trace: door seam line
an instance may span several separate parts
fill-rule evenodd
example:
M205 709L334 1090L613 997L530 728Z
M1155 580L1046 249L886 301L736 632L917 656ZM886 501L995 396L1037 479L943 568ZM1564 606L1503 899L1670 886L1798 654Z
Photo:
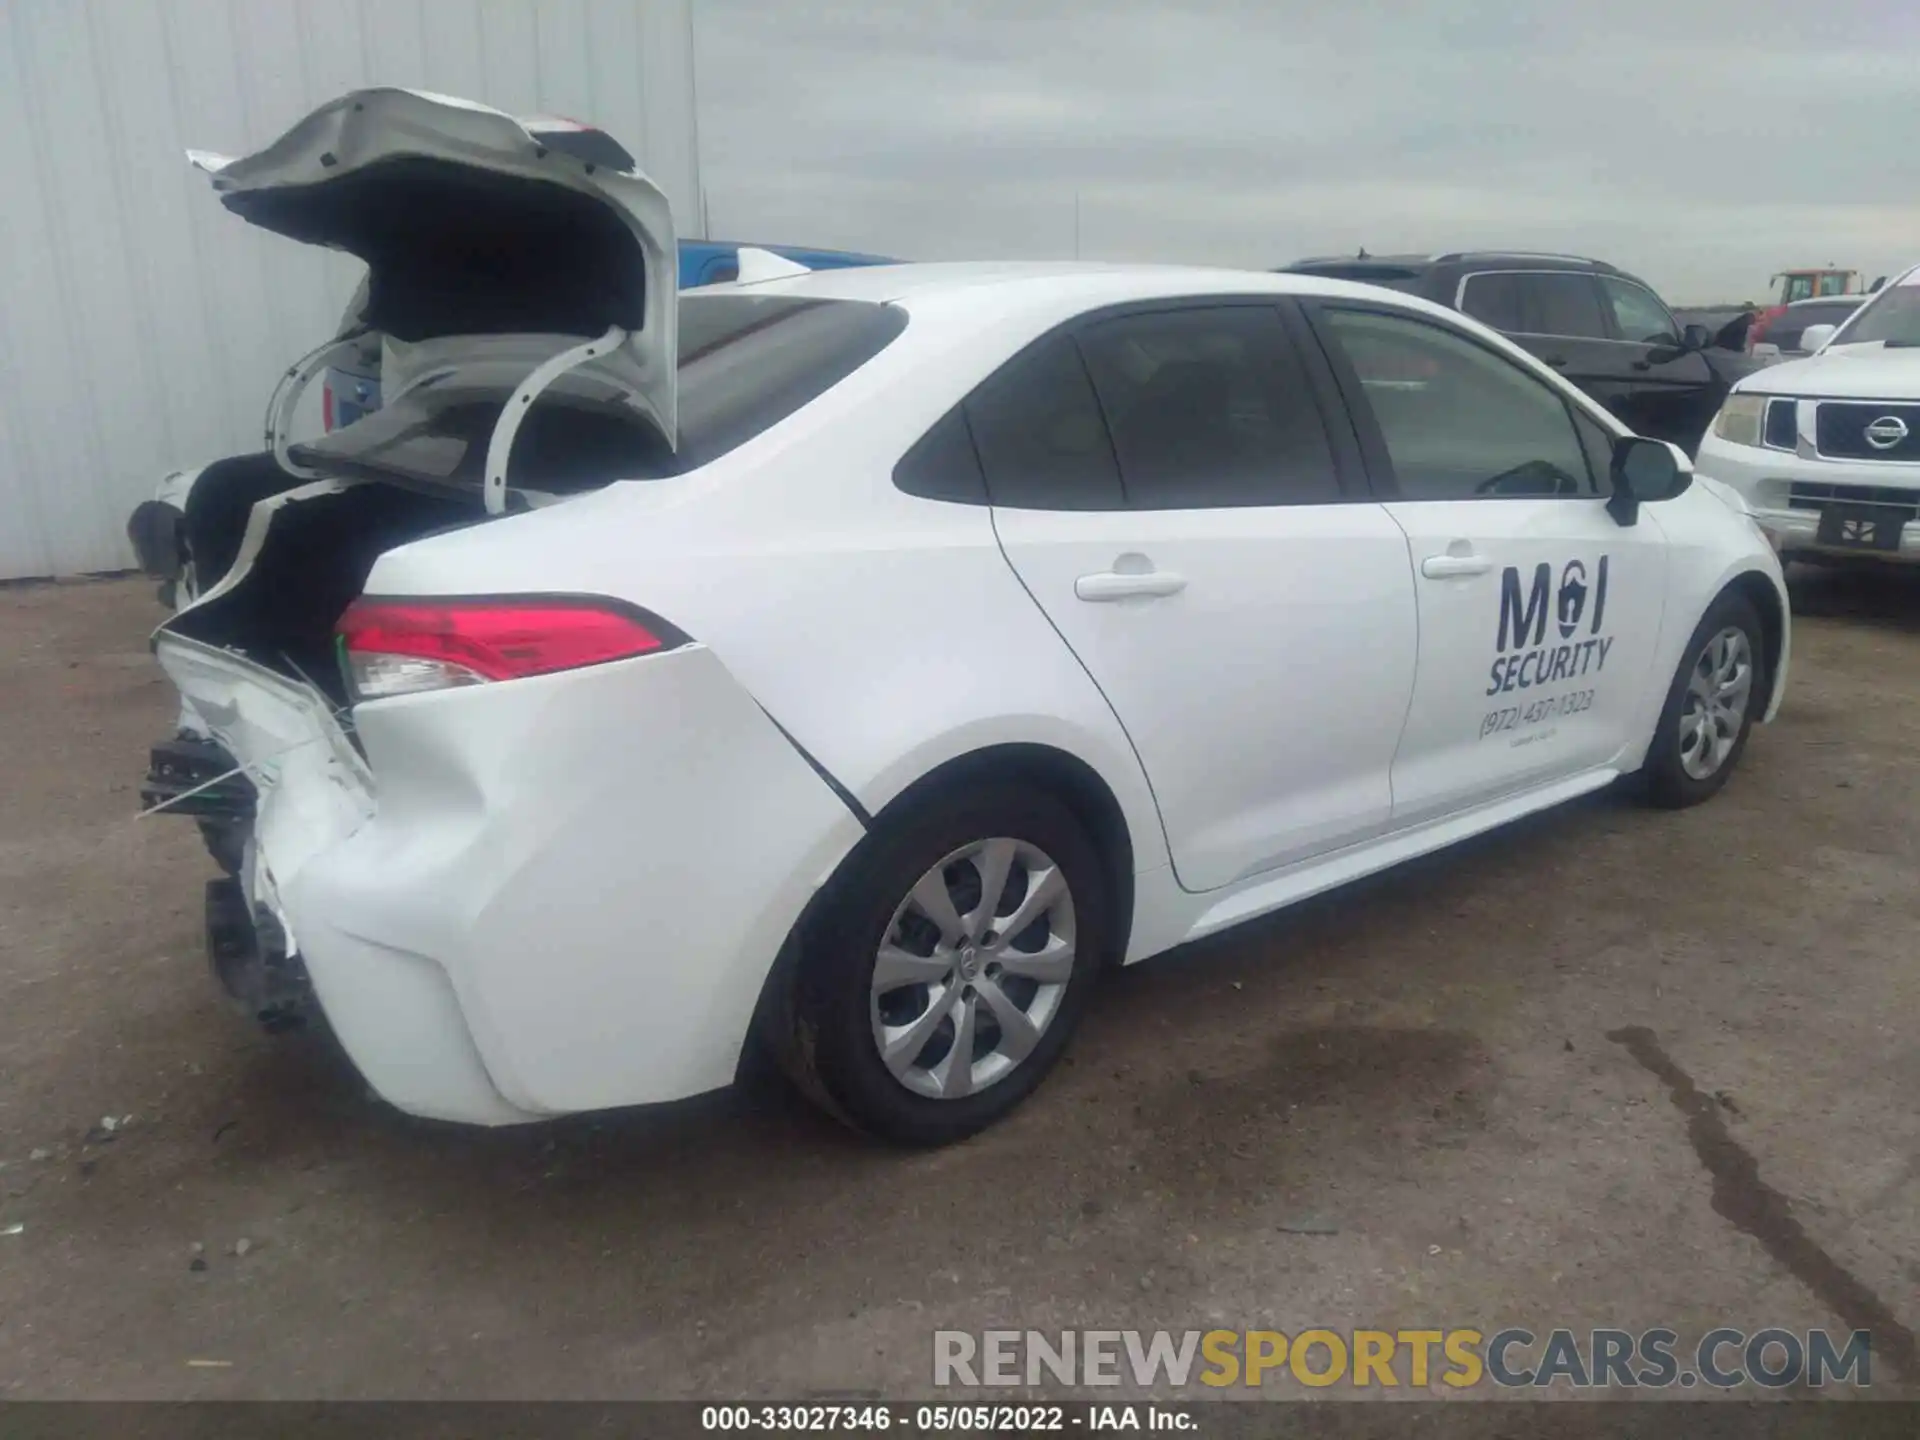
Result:
M1169 868L1182 893L1199 896L1210 892L1192 890L1181 880L1170 836L1167 831L1163 808L1154 787L1152 777L1134 739L1123 718L1092 671L1033 592L1007 553L997 525L997 507L990 504L986 507L996 547L1007 569L1069 655L1092 685L1120 729L1135 760L1154 807L1155 815L1169 859Z
M792 747L797 754L847 808L865 831L871 831L873 824L873 817L850 791L757 700L756 705L767 719Z

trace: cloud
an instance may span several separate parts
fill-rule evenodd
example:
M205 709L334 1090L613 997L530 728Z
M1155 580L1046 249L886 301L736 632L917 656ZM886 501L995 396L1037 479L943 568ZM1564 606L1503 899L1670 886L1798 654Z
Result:
M1833 261L1879 274L1920 259L1920 149L1910 137L1920 106L1920 11L1842 0L1810 12L1803 0L1617 0L1605 5L1321 3L1317 0L1000 0L790 4L783 0L695 0L704 171L716 233L873 250L915 258L1066 256L1102 257L1272 266L1307 253L1503 245L1593 253L1642 274L1677 301L1746 297L1782 266Z

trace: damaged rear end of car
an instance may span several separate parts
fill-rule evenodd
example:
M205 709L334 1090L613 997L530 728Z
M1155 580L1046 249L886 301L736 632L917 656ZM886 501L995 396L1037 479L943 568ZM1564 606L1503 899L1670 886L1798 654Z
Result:
M335 653L334 622L359 594L379 554L405 542L563 498L670 454L674 429L673 232L666 198L625 159L555 145L544 129L479 105L407 90L354 91L316 110L263 150L238 160L192 151L226 209L271 233L356 255L368 268L343 331L282 372L267 408L264 450L183 473L179 487L137 512L133 529L143 561L185 605L154 637L157 656L183 696L180 733L153 749L143 803L197 819L226 876L207 887L208 951L222 984L270 1029L300 1024L311 993L260 855L273 853L280 875L296 870L303 841L338 838L371 812L370 777L348 733L351 696ZM304 445L293 440L291 420L304 388L345 352L389 356L393 407ZM533 495L508 488L504 471L523 427L519 458L551 488Z
M714 460L806 404L889 342L905 320L889 307L735 293L677 306L666 201L644 178L554 151L512 117L444 98L382 90L343 97L245 161L200 160L228 208L266 229L355 253L370 267L358 326L287 368L270 406L262 451L205 466L185 496L180 531L197 594L156 632L153 647L203 742L178 741L147 787L151 804L199 816L229 875L209 884L208 947L221 984L269 1029L293 1026L317 1010L378 1094L415 1115L491 1125L693 1094L731 1081L764 969L821 874L861 833L848 808L672 606L658 614L632 576L673 553L673 523L689 494L712 494ZM290 432L298 394L344 342L380 345L387 386L380 409L309 440ZM760 817L750 843L700 818L717 810ZM586 538L630 524L638 544L588 556ZM685 826L635 826L634 816L687 815Z

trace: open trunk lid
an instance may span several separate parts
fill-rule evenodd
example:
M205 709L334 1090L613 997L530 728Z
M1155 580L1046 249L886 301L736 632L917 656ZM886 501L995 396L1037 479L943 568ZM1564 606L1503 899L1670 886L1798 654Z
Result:
M363 336L430 356L468 337L520 337L538 358L598 343L598 350L574 360L597 371L621 404L641 414L671 445L677 437L676 248L671 209L663 193L647 177L557 145L542 126L472 102L403 89L381 88L351 92L311 113L266 148L239 160L192 150L226 208L266 230L354 254L370 267L359 319ZM432 376L432 363L421 364L410 384Z

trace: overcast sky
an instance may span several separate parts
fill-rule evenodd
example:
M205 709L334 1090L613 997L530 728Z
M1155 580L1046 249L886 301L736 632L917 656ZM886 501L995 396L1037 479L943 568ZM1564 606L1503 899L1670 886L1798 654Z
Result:
M1076 243L1084 257L1267 266L1315 253L1503 246L1589 253L1640 273L1676 303L1752 298L1783 267L1835 263L1877 275L1920 260L1920 6L1909 0L1317 0L694 0L703 167L715 235L880 251L911 259L1073 256Z

